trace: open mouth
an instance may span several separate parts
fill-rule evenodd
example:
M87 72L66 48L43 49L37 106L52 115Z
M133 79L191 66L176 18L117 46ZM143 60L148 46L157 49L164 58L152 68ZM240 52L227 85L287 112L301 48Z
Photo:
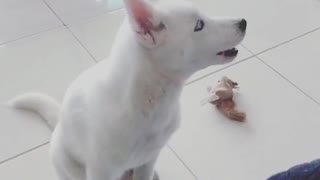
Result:
M233 57L237 56L238 52L239 51L235 48L231 48L233 49L230 49L223 51L217 53L217 55L219 55L227 57Z

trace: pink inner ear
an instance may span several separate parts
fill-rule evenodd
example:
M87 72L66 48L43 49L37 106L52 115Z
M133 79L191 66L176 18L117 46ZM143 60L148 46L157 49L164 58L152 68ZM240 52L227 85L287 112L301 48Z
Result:
M152 23L153 13L152 7L143 0L127 0L128 4L127 3L129 12L132 17L132 19L137 27L136 32L139 34L143 35L145 39L145 35L149 35L151 37L154 44L157 42L153 33L158 32L164 29L164 24L162 23L158 24L160 25L155 25Z
M144 1L145 0L128 0L128 3L129 7L134 19L139 26L141 27L141 24L143 27L143 24L147 24L147 23L152 16L152 14L148 6Z

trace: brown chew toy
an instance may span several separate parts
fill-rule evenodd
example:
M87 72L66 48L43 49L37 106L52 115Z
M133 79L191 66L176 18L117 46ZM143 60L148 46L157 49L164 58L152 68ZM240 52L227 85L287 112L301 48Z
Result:
M211 96L209 99L209 102L215 105L218 109L221 112L227 117L232 120L243 122L245 120L246 114L237 110L235 102L233 100L233 89L237 88L238 87L238 83L233 81L230 79L226 77L222 77L221 80L219 80L217 85L213 88L209 87L208 90Z

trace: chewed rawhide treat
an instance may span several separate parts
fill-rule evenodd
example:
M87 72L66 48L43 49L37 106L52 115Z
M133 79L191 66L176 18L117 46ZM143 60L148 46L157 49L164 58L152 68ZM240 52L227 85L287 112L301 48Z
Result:
M227 117L232 120L239 121L241 122L245 120L246 116L245 112L241 112L236 109L236 104L233 99L233 95L234 95L233 89L238 88L238 83L233 81L230 79L224 76L218 81L216 85L212 87L208 87L208 91L210 95L209 99L208 97L208 102L215 105L221 113L222 113Z

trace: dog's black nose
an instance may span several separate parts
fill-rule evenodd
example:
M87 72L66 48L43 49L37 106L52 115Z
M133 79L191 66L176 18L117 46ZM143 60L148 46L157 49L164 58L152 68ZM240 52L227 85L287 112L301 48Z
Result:
M240 30L243 32L245 32L247 27L247 21L244 19L242 19L239 23L238 25Z

